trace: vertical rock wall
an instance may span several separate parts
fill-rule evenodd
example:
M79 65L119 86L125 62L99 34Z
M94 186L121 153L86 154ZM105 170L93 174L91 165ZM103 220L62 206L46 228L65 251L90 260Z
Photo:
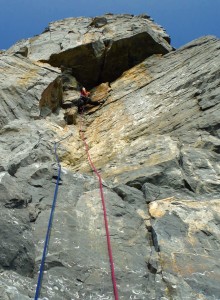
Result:
M103 186L106 202L118 290L120 299L173 299L215 300L220 296L218 267L220 206L219 201L219 60L219 40L214 37L201 38L176 51L170 52L169 39L163 30L146 16L122 16L106 15L95 19L87 18L69 19L52 23L42 35L20 42L0 56L1 113L0 152L0 204L1 218L0 247L0 289L1 299L32 299L35 291L39 267L57 175L57 167L54 152L54 142L62 139L58 149L62 170L57 203L50 240L41 292L41 299L113 299L110 269L106 246L106 239L97 179L91 172L79 133L80 119L77 114L73 125L66 125L63 118L67 108L77 101L79 84L87 84L92 87L91 96L93 100L106 100L103 105L96 107L86 107L83 128L93 161L104 178ZM52 67L44 62L48 62L62 69ZM116 65L121 65L117 74Z

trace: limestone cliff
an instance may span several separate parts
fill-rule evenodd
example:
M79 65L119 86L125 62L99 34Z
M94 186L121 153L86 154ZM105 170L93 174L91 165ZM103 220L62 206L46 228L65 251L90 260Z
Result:
M54 142L66 137L59 145L58 152L62 167L62 173L41 292L41 299L95 299L114 299L113 294L101 204L97 180L88 163L83 143L79 134L80 118L74 106L79 94L79 86L84 85L91 90L91 97L95 102L105 99L105 103L95 107L87 106L83 119L83 128L93 161L102 176L107 208L118 289L119 299L208 300L220 299L219 278L220 222L220 42L218 38L212 36L202 37L175 51L170 44L170 39L166 32L147 15L136 16L107 14L96 18L71 18L51 23L43 33L36 37L21 41L0 55L0 131L0 215L1 230L0 235L0 300L31 299L34 295L43 246L57 175Z

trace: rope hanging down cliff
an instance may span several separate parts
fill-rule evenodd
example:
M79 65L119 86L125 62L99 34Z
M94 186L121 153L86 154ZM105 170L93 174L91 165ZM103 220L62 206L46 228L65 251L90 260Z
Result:
M56 183L52 205L49 219L48 224L47 231L45 239L44 247L41 261L38 278L37 286L36 288L34 300L38 300L40 293L42 280L43 278L44 266L47 253L48 246L49 244L50 234L52 226L53 217L55 208L56 206L56 202L58 193L59 181L60 181L61 167L58 155L57 154L57 149L59 145L59 143L67 138L73 134L71 132L71 134L61 139L57 142L54 143L54 151L58 167L58 173Z
M89 153L89 147L87 143L82 129L83 115L84 111L82 107L81 113L80 128L80 134L81 138L84 143L87 156L89 163L92 169L95 173L98 178L99 182L100 195L101 197L103 211L105 227L107 244L108 250L109 260L111 271L111 275L113 287L114 295L115 300L119 300L117 287L115 274L113 257L111 245L109 229L105 202L101 176L93 163Z
M90 165L93 170L98 178L99 182L100 196L101 196L102 204L104 219L106 235L108 251L110 265L111 271L111 275L115 300L119 300L118 294L115 274L113 257L110 238L106 208L105 203L104 194L102 184L102 180L101 176L93 163L89 153L89 148L82 130L83 111L82 109L81 115L80 130L80 134L83 141L84 142L87 155ZM59 184L61 171L61 165L57 153L57 149L61 141L68 138L71 134L64 138L54 143L54 150L57 163L58 167L58 172L52 205L52 206L48 223L47 231L45 239L44 247L40 266L37 285L34 300L38 300L40 293L42 280L43 278L44 266L47 253L52 225L53 217L56 205Z

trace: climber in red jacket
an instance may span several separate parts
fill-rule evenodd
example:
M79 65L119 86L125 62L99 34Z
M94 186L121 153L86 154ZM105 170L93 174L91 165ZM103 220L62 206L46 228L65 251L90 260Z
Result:
M83 97L88 97L90 94L90 92L85 89L87 88L83 87L82 87L80 91L80 96Z
M87 91L85 87L82 87L80 91L80 98L79 98L77 106L78 106L78 112L82 112L83 107L88 104L95 106L99 105L100 104L104 103L104 101L99 102L97 101L93 101L89 98L90 92Z

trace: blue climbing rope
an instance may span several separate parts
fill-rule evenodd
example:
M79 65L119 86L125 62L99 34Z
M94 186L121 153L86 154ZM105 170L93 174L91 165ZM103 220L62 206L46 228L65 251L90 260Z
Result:
M57 149L59 145L60 142L72 135L72 133L64 138L54 143L54 151L58 167L58 172L54 194L51 210L49 219L48 224L47 231L45 239L44 247L41 261L38 278L37 285L36 289L35 294L34 300L38 300L40 293L42 280L43 278L44 266L47 253L48 246L49 244L50 234L52 226L53 217L56 205L57 198L59 185L61 171L61 167L58 155L57 154Z

